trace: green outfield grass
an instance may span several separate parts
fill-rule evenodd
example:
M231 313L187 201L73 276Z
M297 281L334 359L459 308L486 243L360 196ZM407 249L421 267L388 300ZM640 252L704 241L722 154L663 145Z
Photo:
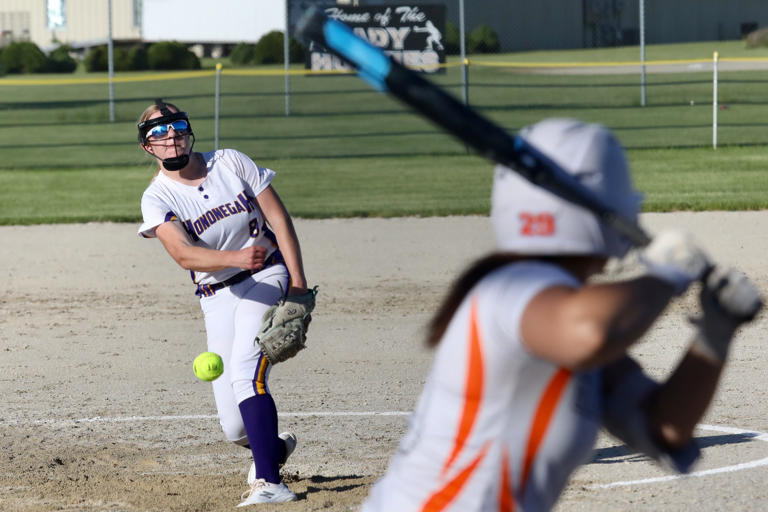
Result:
M219 146L236 148L279 173L274 183L294 215L305 217L487 214L491 175L491 164L467 153L465 147L386 96L370 90L361 80L351 76L291 77L290 117L285 115L284 76L242 76L225 66L221 89ZM628 150L637 184L646 196L646 211L768 208L765 143L768 139L768 71L733 71L720 74L718 150L712 150L712 72L648 74L647 107L641 107L638 75L564 75L536 74L511 67L470 66L470 103L511 132L545 117L570 116L610 126ZM159 95L189 111L197 138L196 149L204 151L214 148L214 77L211 71L203 76L180 78L181 74L119 73L114 87L116 122L108 122L107 83L67 83L67 79L104 78L100 75L0 77L0 224L139 220L139 197L153 173L151 160L136 146L135 117ZM715 49L724 57L767 57L768 50L746 50L741 42L648 46L648 60L709 58ZM529 52L491 57L503 61L593 62L638 60L637 47L555 52ZM461 80L458 68L450 66L445 74L431 77L459 96Z
M646 61L667 60L680 60L711 59L714 52L718 52L721 58L768 58L768 48L747 48L743 40L732 40L730 41L708 41L679 44L646 45ZM529 51L503 55L477 55L472 57L485 60L533 62L635 62L641 59L640 46L625 46L621 47L590 49L578 49L558 51Z
M373 158L268 160L262 162L278 171L274 184L294 216L307 218L391 216L438 216L488 213L492 170L491 165L477 156L426 156ZM768 208L768 150L751 147L732 147L717 149L685 149L629 150L628 155L633 166L636 186L645 194L644 211L707 210L748 210ZM0 224L68 223L94 221L139 222L139 200L154 171L150 166L142 166L76 169L0 170Z

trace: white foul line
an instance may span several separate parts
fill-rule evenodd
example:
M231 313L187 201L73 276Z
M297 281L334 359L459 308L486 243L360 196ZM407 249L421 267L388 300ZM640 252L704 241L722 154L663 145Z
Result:
M179 421L202 420L214 420L218 418L217 415L176 415L174 416L139 416L117 417L104 417L98 416L87 418L65 419L35 420L29 422L17 421L0 422L0 425L4 424L22 424L27 423L35 425L60 424L93 423L121 423L155 421ZM349 416L353 417L366 416L406 416L412 413L406 411L310 411L306 412L279 412L278 417L342 417Z
M588 489L606 489L626 486L639 485L705 476L722 473L732 472L747 469L768 465L768 457L755 461L694 472L686 474L680 474L636 480L614 482L606 484L593 484L585 487ZM731 427L701 424L696 427L705 430L737 434L746 434L751 435L753 439L763 441L768 441L768 434L761 432L745 430Z
M118 423L156 421L173 421L212 420L217 419L217 415L177 415L175 416L159 416L95 417L63 420L35 420L30 422L12 421L4 422L0 420L0 426L4 424L32 424L36 425L57 424L98 423ZM768 457L761 459L744 463L690 473L627 481L621 481L604 484L593 484L585 487L590 490L656 483L737 471L768 465ZM281 417L342 417L407 416L412 413L408 411L312 411L308 412L289 412L277 413ZM768 442L768 433L747 430L725 426L698 424L697 429L735 434L744 434L749 435L756 440Z

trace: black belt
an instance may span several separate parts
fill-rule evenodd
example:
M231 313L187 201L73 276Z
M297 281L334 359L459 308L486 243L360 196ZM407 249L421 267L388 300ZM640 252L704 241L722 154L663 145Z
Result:
M279 250L274 252L265 261L263 266L259 269L246 270L238 273L231 277L221 282L208 285L206 284L199 284L195 293L197 295L201 297L207 297L212 296L220 289L234 285L247 279L254 274L271 266L277 263L284 263L284 260Z

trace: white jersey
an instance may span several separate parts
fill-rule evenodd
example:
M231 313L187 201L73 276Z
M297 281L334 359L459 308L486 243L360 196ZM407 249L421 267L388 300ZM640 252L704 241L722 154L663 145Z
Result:
M507 265L485 276L465 298L455 314L436 350L434 363L416 408L409 421L409 431L401 441L387 472L373 487L362 511L474 511L547 510L552 507L574 469L589 459L601 423L600 372L573 373L532 355L521 342L520 329L521 316L530 300L545 288L560 285L578 288L580 282L557 266L540 262L526 261Z
M144 192L141 202L143 221L138 234L145 237L154 237L156 227L165 222L172 221L180 222L194 245L217 250L238 250L251 246L263 246L269 248L265 259L278 255L275 236L267 227L262 213L256 202L256 197L269 186L275 171L258 166L247 156L235 150L225 149L201 154L207 167L207 176L204 182L197 186L189 186L171 179L160 172ZM193 283L200 285L209 285L221 282L240 272L239 268L229 268L211 272L191 271Z

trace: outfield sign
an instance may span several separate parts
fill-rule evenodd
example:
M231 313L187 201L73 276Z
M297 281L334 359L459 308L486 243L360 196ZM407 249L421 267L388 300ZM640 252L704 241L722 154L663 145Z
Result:
M445 51L443 41L445 29L445 5L405 5L340 6L326 7L324 11L328 17L342 22L351 28L356 35L382 50L396 61L413 70L429 73L435 73L445 69L440 65L445 63ZM315 71L355 71L339 58L315 43L311 43L307 53L306 68Z

